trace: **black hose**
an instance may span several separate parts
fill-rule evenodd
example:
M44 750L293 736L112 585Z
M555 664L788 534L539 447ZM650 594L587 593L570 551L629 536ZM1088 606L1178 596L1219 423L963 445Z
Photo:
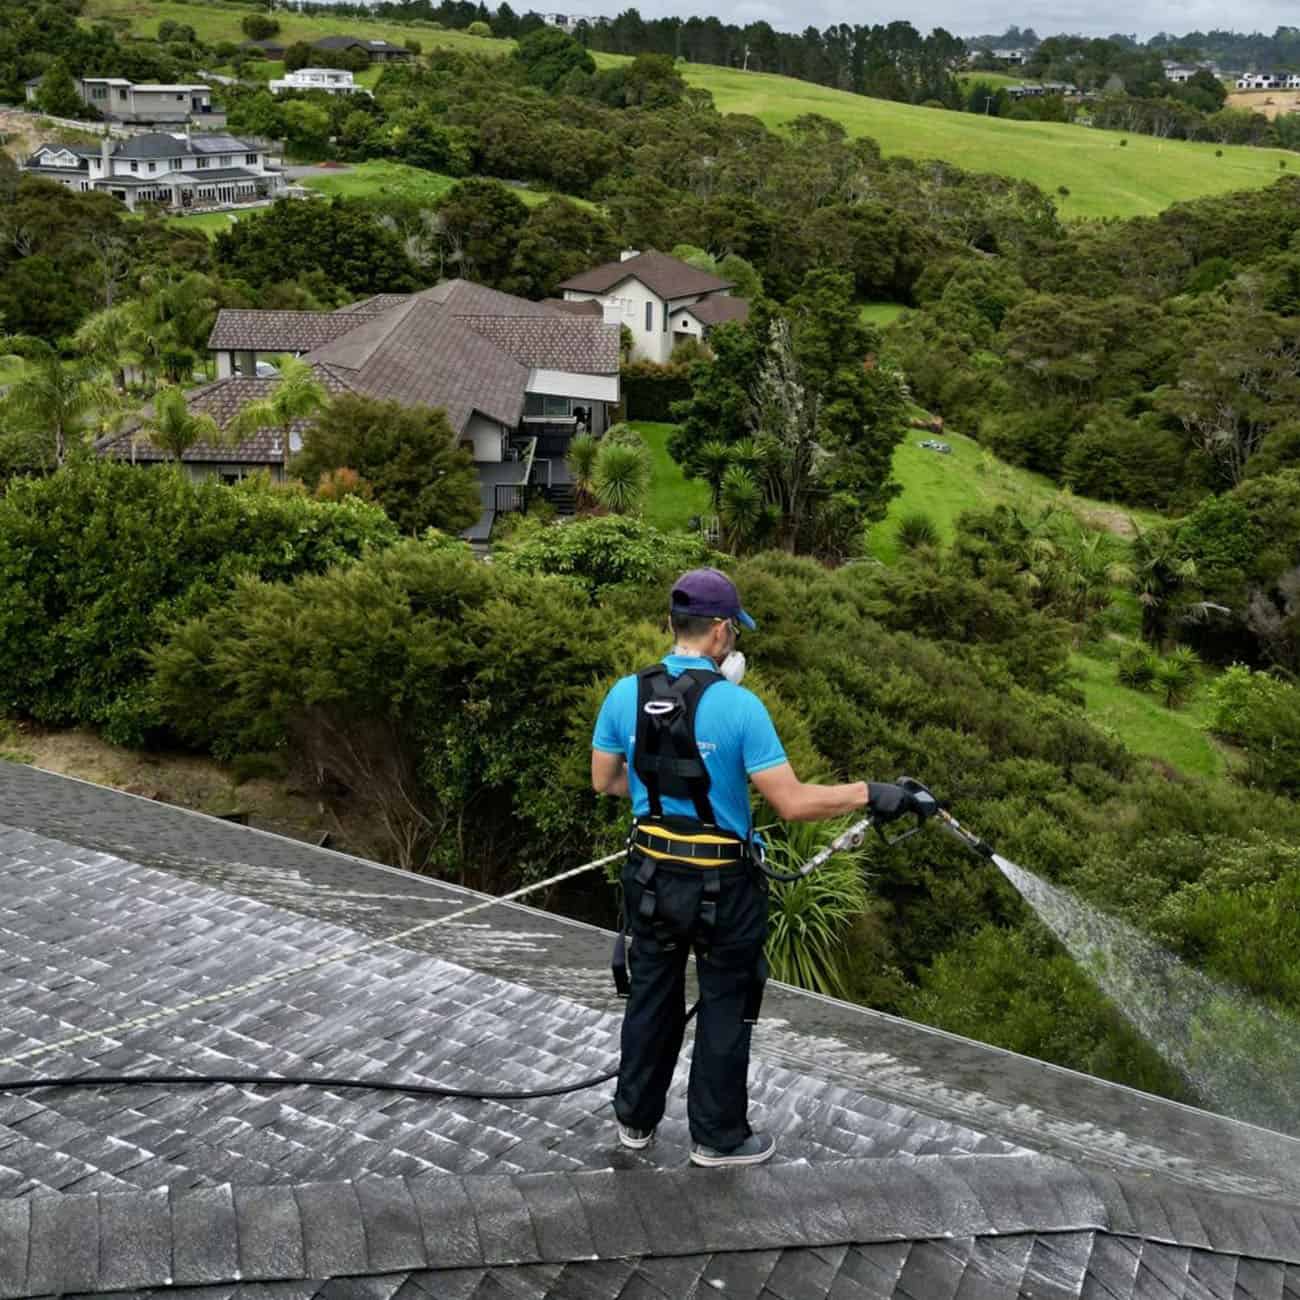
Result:
M346 1079L323 1076L280 1076L221 1074L195 1075L152 1074L138 1075L83 1075L60 1077L46 1077L17 1081L0 1081L0 1093L19 1093L44 1088L69 1088L126 1085L166 1086L223 1084L239 1086L274 1087L307 1086L342 1089L359 1089L452 1099L491 1101L512 1101L545 1099L585 1090L611 1081L619 1075L617 1068L567 1085L531 1090L480 1090L458 1089L437 1085L405 1084L386 1081ZM698 1012L698 1001L687 1013L684 1023L689 1023Z

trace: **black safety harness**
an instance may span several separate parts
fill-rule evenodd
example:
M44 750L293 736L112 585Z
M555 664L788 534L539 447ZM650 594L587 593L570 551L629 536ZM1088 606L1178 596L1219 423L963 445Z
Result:
M637 706L633 769L648 791L649 818L633 820L627 847L639 859L635 878L642 888L638 909L640 918L653 926L656 922L657 896L653 885L660 863L692 867L705 872L696 933L697 948L705 953L711 945L721 890L720 868L755 863L761 852L753 843L719 826L709 796L711 780L695 737L695 721L700 701L708 689L725 678L713 669L690 668L673 677L662 662L637 673ZM628 929L621 922L612 960L612 972L618 995L627 997L631 987L627 967ZM766 971L756 979L745 1013L746 1022L757 1021ZM695 818L664 814L663 798L687 800L694 805Z

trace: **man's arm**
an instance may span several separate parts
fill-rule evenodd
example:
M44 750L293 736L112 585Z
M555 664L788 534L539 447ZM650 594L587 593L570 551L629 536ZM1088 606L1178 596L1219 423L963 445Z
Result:
M866 810L868 798L867 784L863 782L829 785L803 783L797 778L791 765L787 762L753 773L750 779L779 817L786 821L817 821Z
M630 797L629 791L626 759L624 755L593 749L591 765L592 785L597 793L623 798Z

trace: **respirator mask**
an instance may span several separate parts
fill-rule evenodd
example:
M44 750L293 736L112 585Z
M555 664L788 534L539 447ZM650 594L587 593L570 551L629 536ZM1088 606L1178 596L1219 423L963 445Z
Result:
M733 650L727 655L719 666L718 670L723 677L734 684L739 685L744 677L746 669L746 660L745 655L737 650Z

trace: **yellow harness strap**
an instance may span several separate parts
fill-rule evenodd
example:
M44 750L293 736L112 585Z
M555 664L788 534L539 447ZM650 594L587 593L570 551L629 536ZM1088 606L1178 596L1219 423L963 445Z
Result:
M661 843L661 847L651 847L639 841L637 845L638 851L645 855L658 860L671 860L706 869L719 866L733 865L741 859L743 846L733 837L707 832L692 833L671 831L659 826L638 824L635 835L649 837ZM674 842L696 845L710 845L727 846L737 850L731 857L708 858L696 856L685 857L673 852L671 847Z

